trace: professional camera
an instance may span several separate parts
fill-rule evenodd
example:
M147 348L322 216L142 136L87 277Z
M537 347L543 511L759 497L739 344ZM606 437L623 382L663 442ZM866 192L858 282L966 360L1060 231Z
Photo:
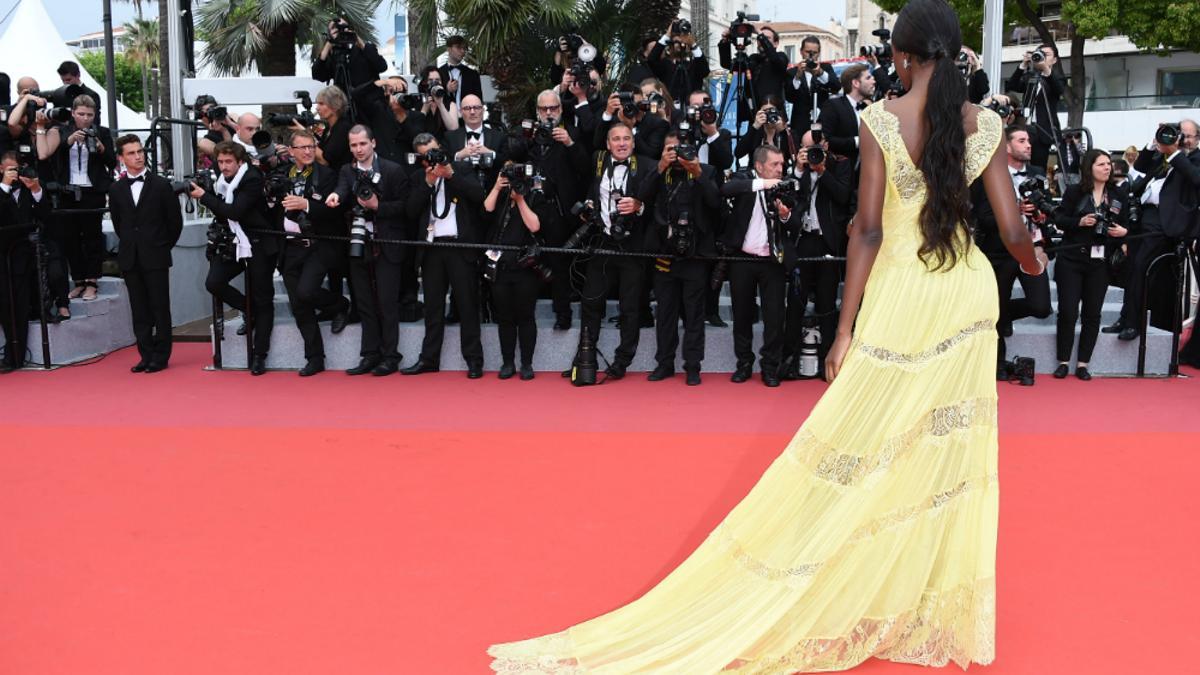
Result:
M530 269L536 272L543 283L549 283L553 277L552 271L549 267L542 265L540 260L541 252L540 246L536 244L532 244L520 252L515 262L517 267L525 269Z
M439 100L444 98L447 92L444 86L440 83L433 83L428 80L423 80L418 85L418 92Z
M377 186L380 181L380 175L372 171L368 171L360 169L355 169L355 178L352 188L353 195L358 199L367 200L378 194Z
M367 211L357 204L352 210L352 218L349 230L349 239L348 256L352 258L363 258L366 252L366 248L371 236L365 215Z
M987 107L1003 119L1006 119L1013 114L1013 109L1011 105L1003 103L997 100L993 99L988 105Z
M808 166L817 166L825 163L827 157L824 149L820 146L810 146L805 148L807 155L807 162Z
M632 235L632 219L626 215L620 214L614 209L609 218L609 237L617 243L625 240ZM609 198L613 204L626 197L623 191L618 189L610 190Z
M93 154L98 152L98 143L97 132L95 128L80 129L84 136L85 147L88 153Z
M1044 214L1051 214L1056 207L1047 191L1047 187L1044 179L1037 177L1028 177L1018 185L1018 193L1021 200L1031 203L1039 211Z
M218 176L212 169L202 169L193 174L183 176L181 180L171 182L172 191L177 195L190 192L192 183L194 183L206 192L211 193Z
M51 121L60 124L66 124L72 120L72 110L68 107L63 106L61 107L49 108L44 115Z
M271 113L268 117L268 123L272 125L281 126L292 126L293 123L298 121L303 127L311 127L317 124L319 120L314 113L308 110L305 110L298 113Z
M970 75L970 61L969 54L964 50L957 55L955 63L957 68L962 76L966 77Z
M568 71L579 85L586 93L593 85L591 77L591 73L595 68L593 64L589 61L584 61L580 59L575 59L568 70Z
M17 146L18 160L18 176L27 179L38 179L39 176L36 168L38 160L37 154L33 146L29 144L20 144Z
M285 169L280 169L267 175L264 187L264 195L271 204L278 203L286 196L304 196L305 181L297 180L290 177ZM285 217L298 224L302 232L309 232L311 224L305 211L285 211Z
M1021 386L1033 386L1035 383L1035 359L1028 357L1018 357L1011 361L1004 362L1003 367L1005 375L1005 380L1018 382Z
M1161 145L1170 146L1177 145L1182 134L1180 124L1164 123L1160 124L1155 134L1155 141Z
M690 257L695 254L697 238L694 225L691 221L689 211L683 210L678 215L669 229L668 244L672 253L680 257Z
M219 260L232 261L236 259L237 245L236 237L227 222L215 220L208 227L206 233L206 259L210 261Z
M774 107L765 108L765 123L772 126L777 124L783 120L783 114L778 108Z
M1039 64L1045 61L1045 55L1039 48L1030 52L1030 59L1031 63L1035 64Z
M197 117L201 120L206 120L209 122L225 122L228 118L228 112L226 106L213 106L205 110L201 110L197 111Z
M333 29L329 32L328 39L335 47L350 48L356 44L358 36L346 19L340 17L335 19Z
M692 33L692 26L689 20L685 18L679 18L672 22L671 27L671 34L676 35L684 35Z
M434 147L429 149L424 153L408 153L407 157L409 165L414 165L422 161L426 166L446 165L450 164L452 157L444 150L438 147Z
M1094 215L1096 220L1093 229L1093 234L1098 237L1105 238L1108 234L1108 228L1117 224L1117 219L1120 214L1122 206L1121 202L1117 200L1111 200L1106 208L1101 208L1097 209Z
M576 60L588 63L592 62L596 58L598 54L596 47L586 42L581 35L578 34L577 27L569 27L564 34L557 39L558 48L561 52L570 56Z
M545 146L550 145L554 143L553 132L557 125L557 120L549 120L545 121L527 119L522 121L521 125L522 131L527 139L531 139L537 144Z
M695 161L698 155L698 148L694 145L687 143L679 143L674 146L674 148L677 158L682 161Z
M489 152L469 156L465 159L478 170L489 170L494 167L495 152Z
M734 47L739 51L744 50L751 42L757 32L756 27L751 22L757 21L761 18L756 14L749 14L739 10L736 14L736 18L731 24L729 30L730 38Z
M510 189L515 193L523 196L528 197L535 188L536 178L536 172L533 164L509 164L500 170L500 176L508 180Z
M620 104L622 114L627 118L634 118L638 113L640 108L639 104L635 99L633 92L618 92L618 97Z
M790 209L794 209L799 200L799 182L793 178L782 180L774 186L764 190L764 198L768 205L773 205L777 199L784 206Z
M881 63L891 61L893 54L892 47L890 43L890 30L883 28L872 30L871 34L881 39L879 45L865 45L860 47L859 54L864 57L873 56L877 58Z
M587 200L574 203L570 210L571 214L579 218L583 223L563 244L563 248L574 249L581 248L581 244L591 233L597 222L597 211L593 200Z
M718 117L718 112L714 106L710 103L706 103L699 106L688 106L686 118L691 121L706 124L716 124Z
M394 94L393 97L399 104L410 112L420 110L427 100L427 95L420 93L411 93L403 92Z

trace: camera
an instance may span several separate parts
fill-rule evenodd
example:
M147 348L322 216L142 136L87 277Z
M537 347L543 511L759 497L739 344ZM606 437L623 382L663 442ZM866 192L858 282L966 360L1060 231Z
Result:
M799 200L799 183L795 178L782 180L774 186L764 190L764 197L768 205L773 205L777 199L784 206L790 209L794 208Z
M206 192L212 192L215 183L217 179L216 173L210 169L199 170L194 174L183 176L181 180L171 181L171 185L173 192L177 195L189 193L191 190L191 184L194 183Z
M38 173L36 169L38 159L37 154L32 145L26 144L19 144L17 148L19 169L18 167L18 176L22 178L31 179L38 179Z
M45 114L50 121L60 124L66 124L72 120L72 112L70 108L63 106L65 107L56 107L48 109Z
M225 222L214 220L208 227L206 233L206 246L205 251L206 259L210 261L219 260L232 261L236 259L237 241L232 229Z
M884 27L873 31L870 33L880 39L880 44L874 45L867 45L861 46L859 52L860 56L867 57L873 56L882 62L887 62L892 60L893 53L890 41L890 31Z
M287 171L281 169L267 175L264 187L264 195L269 202L277 203L287 196L304 196L305 181L301 180L295 180L288 175ZM285 211L285 217L297 223L302 232L308 232L311 226L307 213L303 211Z
M445 87L439 82L432 82L428 80L424 80L418 84L418 92L439 100L444 98L446 94Z
M557 120L529 120L527 119L522 121L521 127L526 137L533 140L537 144L545 146L551 145L554 141L553 132L557 125Z
M269 125L284 126L289 126L298 121L303 127L312 127L318 122L318 118L309 109L298 113L273 113L268 116L267 120Z
M750 43L757 30L752 22L757 21L761 18L756 14L749 14L739 10L736 14L736 18L731 24L729 30L730 38L735 48L740 51L744 50Z
M687 143L679 143L674 146L674 150L678 159L682 161L695 161L698 155L698 148L694 145Z
M328 35L329 40L335 47L348 48L352 47L356 44L358 36L346 19L340 17L335 19L333 28Z
M578 61L589 63L593 61L598 55L596 47L586 42L581 35L578 34L577 27L572 26L567 29L564 34L559 37L557 41L559 51L572 57Z
M422 153L408 153L407 157L409 165L414 165L420 162L424 162L427 166L446 165L450 164L451 160L451 156L444 150L438 147L433 147Z
M223 122L228 120L228 112L226 106L213 106L205 110L198 111L198 117L209 122Z
M1177 145L1182 134L1180 125L1168 123L1160 124L1155 134L1155 141L1161 145L1170 146Z
M1006 381L1014 381L1023 386L1033 386L1035 383L1035 359L1028 357L1018 357L1011 361L1005 361L1003 364L1003 369Z
M352 188L353 195L357 198L365 201L378 194L376 186L380 180L380 175L372 171L367 171L355 168L355 178Z
M394 94L393 97L400 105L409 111L417 111L423 106L427 99L425 94L419 93L410 93L405 92Z
M688 211L682 210L669 229L668 240L668 245L673 254L680 257L690 257L695 254L696 242L695 229Z
M625 240L632 235L632 224L629 217L619 213L614 209L609 218L609 230L608 235L615 242L620 242ZM609 198L611 203L615 205L618 201L626 197L622 190L615 189L610 191Z
M536 172L534 166L530 164L509 164L501 169L499 175L508 181L510 189L515 193L527 197L536 187Z
M706 103L699 106L689 106L687 109L687 119L704 124L716 124L718 117L718 112L714 106L710 103Z
M583 90L588 91L593 85L591 77L591 72L595 69L590 61L584 61L577 58L571 65L568 71Z
M1044 214L1049 214L1056 208L1051 198L1046 191L1046 184L1042 178L1038 177L1028 177L1018 185L1018 190L1021 200L1026 201L1034 205L1036 209Z
M1030 59L1031 63L1035 64L1039 64L1045 61L1045 54L1039 49L1030 52Z
M824 164L826 160L826 153L822 146L810 146L805 148L807 155L807 162L808 166L814 166Z
M254 152L250 154L259 164L260 167L268 170L273 169L279 165L280 161L279 153L269 131L261 130L254 133L251 138L251 143L254 148Z
M1006 119L1013 114L1013 109L1011 105L1003 103L994 99L986 106L1003 119Z
M98 152L98 145L97 133L94 128L79 129L79 131L84 134L84 143L86 150L89 154L94 154Z
M552 280L553 276L552 270L548 267L541 264L540 259L541 252L540 246L536 244L532 244L521 251L517 258L515 263L518 268L526 269L530 269L537 273L543 283L548 283Z
M584 222L564 243L562 247L570 249L579 249L584 240L591 232L597 221L597 214L595 204L591 199L574 203L569 212Z
M968 53L965 51L960 51L956 58L956 66L962 76L967 77L970 73L970 62Z
M821 66L817 60L809 58L804 61L805 69L809 71L813 71L817 70Z
M367 243L370 239L370 232L365 215L365 210L360 206L356 205L352 210L352 218L349 230L349 239L348 256L352 258L363 258L366 252Z
M689 20L685 18L678 18L671 25L671 33L675 35L682 35L691 34L692 30L692 26Z
M634 93L630 92L618 92L618 97L620 104L622 114L627 118L633 118L638 114L640 107L639 103L634 99Z
M1115 200L1111 200L1107 208L1096 209L1095 215L1096 220L1093 230L1093 234L1098 237L1105 238L1108 236L1108 228L1117 225L1116 220L1119 216L1122 206L1121 202Z
M780 109L773 107L769 107L764 110L766 124L772 126L777 124L784 119Z

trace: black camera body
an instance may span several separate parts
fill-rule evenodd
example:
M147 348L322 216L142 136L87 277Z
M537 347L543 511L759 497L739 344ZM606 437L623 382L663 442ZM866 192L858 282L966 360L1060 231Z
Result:
M890 31L884 27L873 31L870 33L880 39L880 44L874 45L865 45L860 47L859 54L864 57L874 56L882 63L889 63L893 58L893 51L890 42Z
M206 192L212 192L215 183L217 179L217 174L211 169L205 169L196 171L196 173L183 176L181 180L171 182L172 191L177 195L188 193L191 191L191 184L194 183Z
M610 225L608 235L614 242L620 242L629 238L633 232L633 223L631 217L619 213L614 209L609 218ZM610 191L609 197L611 202L614 204L626 196L622 190L616 189Z
M305 110L298 113L273 113L268 116L267 120L269 124L277 126L292 126L293 122L298 122L306 128L310 128L317 124L319 120L314 113L308 110Z
M634 92L617 92L622 114L627 118L632 118L637 116L640 107L639 102L635 100Z
M441 100L446 96L446 89L441 83L432 83L428 80L424 80L418 86L419 93L425 94L433 98Z
M598 221L598 215L595 203L591 200L577 202L570 208L570 213L583 221L579 228L564 242L563 247L570 249L578 249L596 226Z
M824 164L827 158L827 154L823 147L819 146L810 146L806 148L807 161L808 167Z
M1039 64L1045 61L1045 54L1039 49L1035 49L1030 54L1030 62L1034 64Z
M557 125L557 120L545 120L522 120L522 130L527 138L532 140L539 145L547 146L554 143L553 132Z
M1035 383L1035 368L1036 364L1035 359L1028 357L1018 357L1011 361L1006 361L1003 365L1003 369L1007 380L1016 382L1023 386L1033 386Z
M1093 228L1093 234L1099 238L1107 238L1109 228L1116 225L1122 206L1121 202L1115 200L1111 200L1106 208L1097 209L1095 213L1096 221Z
M409 93L406 92L394 94L393 97L400 105L410 112L419 110L423 106L427 99L425 94L419 93Z
M756 27L751 22L757 21L761 18L756 14L748 14L743 11L737 11L735 20L731 24L729 30L730 39L733 45L738 51L744 51L754 38L757 31Z
M228 109L224 106L213 106L205 110L198 111L199 118L211 122L224 122L228 120Z
M536 180L536 170L532 164L509 164L501 169L499 175L507 180L510 188L515 193L527 197L535 190Z
M676 156L679 160L691 162L696 160L698 156L698 148L693 144L681 142L675 145L674 148Z
M214 220L208 227L206 233L206 247L205 251L206 259L210 261L218 260L231 261L236 260L237 244L236 237L226 221Z
M1155 141L1160 144L1168 146L1177 145L1182 135L1180 124L1164 123L1160 124L1155 134Z
M794 209L799 200L799 182L793 178L782 180L774 186L764 190L764 197L768 205L773 205L777 199L781 204L789 209Z
M699 106L689 106L687 109L687 118L691 121L706 124L716 124L718 117L718 112L714 105L710 103L706 103Z
M523 269L529 269L537 273L543 283L549 283L553 277L552 269L542 264L540 259L541 253L541 247L537 244L532 244L520 252L517 257L515 263L516 267Z
M680 18L671 23L671 33L674 35L686 35L692 33L692 24L687 18Z
M339 17L334 22L334 27L337 33L330 31L328 38L335 48L342 48L347 49L352 48L356 44L358 37L356 33L349 23L343 18Z
M414 165L422 161L426 166L446 165L450 164L452 158L444 149L437 147L433 147L422 153L408 153L408 164Z
M777 107L770 107L765 109L765 122L769 125L775 125L783 120L783 114Z
M266 175L264 187L264 195L269 202L277 203L287 196L304 196L307 182L301 178L293 178L288 175L289 170L285 167ZM303 211L285 211L285 216L298 224L302 232L307 232L312 228L307 213Z
M1003 119L1007 118L1014 113L1011 105L1005 104L994 99L986 106Z
M355 168L355 178L352 188L352 194L357 198L365 201L378 194L377 187L376 187L381 177L375 172Z
M1039 177L1028 177L1018 185L1018 190L1021 200L1026 201L1034 205L1037 210L1047 215L1055 210L1055 206L1050 196L1046 191L1047 187L1045 181Z
M687 210L682 210L670 225L667 241L670 252L679 257L692 257L696 251L697 238L694 224Z

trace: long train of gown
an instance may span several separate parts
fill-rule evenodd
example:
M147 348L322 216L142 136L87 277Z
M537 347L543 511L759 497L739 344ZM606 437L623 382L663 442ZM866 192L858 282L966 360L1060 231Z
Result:
M511 674L704 673L781 673L845 670L871 657L927 665L991 663L995 648L995 558L998 516L996 346L997 290L990 264L974 246L951 271L930 272L916 256L921 239L916 221L925 197L924 179L902 143L898 119L878 102L860 115L883 149L888 179L883 216L884 240L867 285L853 343L842 370L787 447L748 494L684 562L644 596L619 609L554 634L490 647L494 671ZM1001 122L993 112L980 110L976 131L966 139L968 180L979 176L1000 141Z

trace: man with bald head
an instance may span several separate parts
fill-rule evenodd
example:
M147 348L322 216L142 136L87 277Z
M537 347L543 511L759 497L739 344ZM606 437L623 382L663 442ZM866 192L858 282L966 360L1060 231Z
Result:
M256 115L252 113L245 113L238 117L236 133L233 140L244 147L253 155L255 150L252 140L253 135L262 129L262 123L260 118Z
M474 94L463 95L460 110L462 114L463 123L459 128L446 132L446 142L447 150L452 153L455 161L468 162L476 166L489 155L493 156L492 163L494 168L486 172L488 183L484 188L489 188L504 160L505 133L484 124L484 107L480 97Z

